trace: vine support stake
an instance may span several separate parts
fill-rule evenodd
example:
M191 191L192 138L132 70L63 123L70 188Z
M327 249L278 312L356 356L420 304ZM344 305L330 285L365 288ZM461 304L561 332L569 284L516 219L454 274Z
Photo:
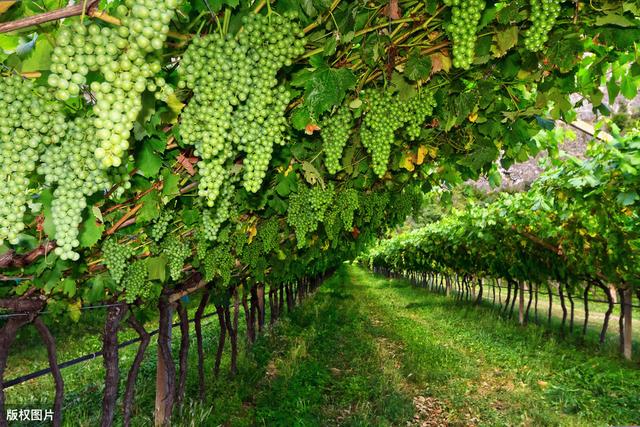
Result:
M171 355L171 338L173 311L175 304L169 303L166 296L162 296L159 303L160 318L158 342L158 354L156 374L155 426L163 426L168 424L171 418L174 400L175 378L175 367Z

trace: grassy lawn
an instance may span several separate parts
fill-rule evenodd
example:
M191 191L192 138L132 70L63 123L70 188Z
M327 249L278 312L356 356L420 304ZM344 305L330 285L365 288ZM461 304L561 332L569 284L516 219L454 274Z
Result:
M640 369L617 358L613 349L598 354L592 347L559 341L557 334L533 325L523 328L497 317L489 307L473 307L410 286L407 282L377 277L357 267L349 265L330 279L311 297L259 339L252 349L246 352L242 338L238 375L233 379L228 378L228 353L223 361L223 373L215 380L212 367L218 330L214 317L203 329L207 367L207 402L188 401L176 410L175 425L196 426L314 426L343 425L347 426L538 425L594 426L636 424L640 421ZM102 384L102 363L99 359L62 371L68 388L65 400L65 424L71 426L98 426ZM134 425L152 425L156 350L152 344L138 379ZM49 376L7 390L8 403L50 402L53 387ZM11 375L40 368L43 350L30 345L30 334L25 334L10 361ZM63 356L80 354L100 344L78 335L60 343ZM195 337L192 338L187 396L197 397ZM120 352L123 379L136 351L134 345ZM179 342L179 329L174 329L174 344Z

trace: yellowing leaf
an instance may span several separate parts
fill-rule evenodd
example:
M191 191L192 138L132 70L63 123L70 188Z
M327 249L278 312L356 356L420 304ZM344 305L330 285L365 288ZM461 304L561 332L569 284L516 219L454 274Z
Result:
M175 94L176 93L171 93L167 98L166 102L169 107L176 115L179 114L184 107L186 105L179 101L179 100Z
M0 2L0 14L2 14L8 10L12 5L16 3L16 1L12 0L7 0L9 1L4 1Z
M309 162L303 160L302 167L305 179L309 184L314 185L319 182L323 189L325 185L323 179L321 175L315 167Z
M409 171L413 171L415 170L414 161L415 159L413 154L411 153L404 153L399 165L401 167Z
M430 147L428 153L431 158L434 159L437 157L438 152L438 148L436 147Z
M422 145L418 148L416 162L417 165L421 165L424 161L424 159L427 153L428 153L428 149L423 145Z
M451 66L451 59L443 54L438 52L431 55L432 67L431 73L434 74L442 70L449 73Z
M468 117L469 121L473 123L477 122L478 116L477 112L472 112Z
M284 172L284 176L286 176L284 177L289 176L287 175L293 171L293 167L290 163L288 167Z
M253 240L257 233L257 228L255 223L251 224L253 225L248 226L247 230L248 234L248 243L251 244Z
M68 308L69 315L72 321L76 322L80 319L81 315L81 302L82 301L78 300L74 303L69 303Z
M531 72L526 70L521 70L523 69L519 70L517 74L517 78L520 80L526 80L531 74Z

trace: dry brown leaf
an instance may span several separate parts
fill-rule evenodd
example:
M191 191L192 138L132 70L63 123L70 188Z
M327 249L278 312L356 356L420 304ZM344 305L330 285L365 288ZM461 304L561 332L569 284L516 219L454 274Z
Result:
M305 128L305 133L308 135L313 135L314 132L320 130L320 127L316 124L309 123L311 124L307 124Z
M442 70L446 72L450 71L451 65L451 59L443 54L439 52L430 55L432 63L432 67L431 74L434 74Z
M398 0L390 0L388 6L385 7L385 15L391 19L396 20L396 19L400 19L401 15L401 10L398 4Z

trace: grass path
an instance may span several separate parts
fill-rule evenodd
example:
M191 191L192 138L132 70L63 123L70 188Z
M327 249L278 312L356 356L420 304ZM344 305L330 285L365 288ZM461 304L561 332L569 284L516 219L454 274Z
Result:
M522 328L510 322L500 320L486 307L462 306L450 299L411 287L407 282L376 277L356 267L350 267L349 273L356 286L356 293L378 316L387 319L385 333L403 343L402 371L423 394L441 399L445 404L451 424L506 425L582 425L637 424L640 419L640 370L609 355L596 355L593 351L565 344L543 329L533 326Z
M558 340L555 335L535 326L520 328L512 322L500 320L488 307L473 307L412 287L405 281L383 279L353 265L342 269L320 287L317 292L260 338L250 351L245 351L242 338L238 375L233 379L228 378L228 353L223 360L223 374L217 379L211 375L213 354L218 331L215 321L204 327L208 397L206 403L188 399L184 406L176 409L175 426L432 426L459 425L594 426L639 424L640 418L640 370L608 354L600 354ZM101 390L100 360L89 365L62 371L70 387L65 404L65 425L74 426L98 425ZM152 426L155 347L152 347L143 365L138 382L133 426ZM26 402L41 401L47 387L10 389L8 400ZM198 396L193 342L186 396ZM127 368L133 355L134 347L120 353L122 368ZM20 351L13 357L26 363L23 369L30 370L28 359ZM175 331L174 343L179 343L179 331Z

